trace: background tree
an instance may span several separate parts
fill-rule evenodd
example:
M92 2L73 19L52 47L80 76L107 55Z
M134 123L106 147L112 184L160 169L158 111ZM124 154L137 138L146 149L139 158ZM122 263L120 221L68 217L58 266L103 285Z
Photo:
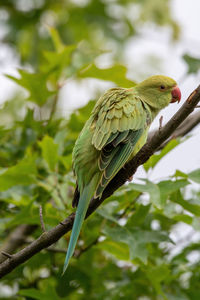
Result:
M12 272L6 270L0 284L0 295L1 299L90 299L199 299L200 295L199 251L200 179L200 169L191 170L187 174L178 169L172 176L154 181L149 179L150 173L164 156L180 144L182 148L185 137L200 121L200 116L198 112L188 118L175 132L171 123L171 137L164 135L169 128L160 129L156 137L150 140L150 145L155 148L159 146L159 150L144 164L144 175L142 180L123 186L107 199L84 224L75 255L65 275L60 277L69 237L65 235L54 245L47 231L41 235L42 231L58 230L61 237L71 227L73 215L62 224L54 227L72 213L71 202L73 197L75 182L71 167L71 154L74 143L94 104L95 100L71 113L71 108L63 114L61 100L65 95L65 87L76 81L76 88L84 86L91 92L87 79L91 78L105 81L104 85L93 88L93 99L96 99L105 87L114 85L129 87L135 84L133 79L127 78L127 66L125 62L125 50L132 37L140 36L142 24L153 24L158 27L163 26L171 30L171 41L179 38L179 27L171 15L168 1L155 0L139 1L124 0L112 1L37 1L9 0L0 2L0 20L2 27L2 44L10 50L20 63L19 76L7 76L23 88L16 91L10 99L6 99L0 110L0 160L1 164L0 181L0 234L1 238L0 271L5 270L5 265L12 265ZM26 260L26 264L15 264L15 253L24 248L28 251L38 237L41 251ZM198 59L186 53L183 58L188 66L188 74L198 73L200 64ZM183 224L191 225L189 235L179 239L175 237L184 229ZM191 98L194 107L199 99L199 88ZM107 68L101 69L103 60L107 60ZM140 75L136 69L134 79L139 79ZM128 177L129 165L123 174ZM136 167L145 161L135 161ZM110 185L117 188L117 180ZM189 100L185 106L185 111L190 105ZM147 146L148 154L152 154ZM97 206L95 202L91 210ZM140 158L145 157L142 152ZM155 144L160 138L160 143Z

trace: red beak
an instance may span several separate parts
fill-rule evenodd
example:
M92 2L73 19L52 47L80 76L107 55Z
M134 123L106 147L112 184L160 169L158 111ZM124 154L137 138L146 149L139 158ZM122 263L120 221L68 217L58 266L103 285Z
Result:
M179 103L181 99L181 92L178 86L175 86L172 90L171 95L172 93L172 98L171 103L178 102Z

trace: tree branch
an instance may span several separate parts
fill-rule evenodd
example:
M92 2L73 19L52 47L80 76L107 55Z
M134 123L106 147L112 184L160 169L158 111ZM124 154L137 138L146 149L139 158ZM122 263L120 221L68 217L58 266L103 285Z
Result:
M126 164L111 181L106 188L103 194L101 199L93 199L90 204L86 217L88 217L91 213L95 211L98 206L107 198L111 195L121 186L126 182L126 180L134 174L139 166L146 162L149 158L175 131L178 127L188 116L195 108L200 100L200 85L189 97L179 110L164 127L160 128L148 141L131 161ZM73 223L75 214L71 214L71 215L58 225L47 232L44 232L39 238L4 262L0 266L0 278L4 276L9 273L19 265L26 261L34 255L39 252L43 249L48 247L59 240L64 234L71 230Z
M37 225L25 225L25 224L19 226L9 234L7 238L3 244L0 248L0 263L1 263L6 260L6 256L2 253L6 253L13 254L16 250L18 248L25 243L25 241L28 235L30 235L37 227Z

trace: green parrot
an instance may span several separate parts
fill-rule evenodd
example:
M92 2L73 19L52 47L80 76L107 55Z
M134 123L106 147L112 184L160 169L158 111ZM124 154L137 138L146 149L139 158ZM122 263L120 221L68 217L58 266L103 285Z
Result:
M149 127L153 120L159 112L171 102L181 101L181 93L175 81L169 77L158 75L147 78L147 79L131 88L114 88L110 89L102 96L98 100L92 112L90 117L83 128L75 144L72 155L73 163L73 168L77 181L77 187L72 206L78 205L63 270L63 274L66 271L69 261L74 252L78 237L90 202L92 198L101 198L103 191L111 180L116 174L125 164L128 160L132 159L141 148L146 141Z

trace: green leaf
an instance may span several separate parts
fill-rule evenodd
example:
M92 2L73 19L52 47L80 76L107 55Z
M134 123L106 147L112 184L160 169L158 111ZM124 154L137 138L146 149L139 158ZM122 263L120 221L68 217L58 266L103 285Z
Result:
M66 215L66 213L63 213L65 212L58 209L55 209L55 204L53 207L51 203L46 203L44 209L43 215L44 221L46 225L55 226L59 223L60 219L65 217Z
M128 261L130 257L129 254L129 249L127 245L123 245L125 244L118 241L118 242L113 241L109 239L106 239L106 240L102 242L97 244L97 246L98 248L108 252L115 256L117 259L122 260Z
M65 297L60 298L57 294L54 288L55 287L50 286L50 282L49 281L49 285L45 287L47 288L45 290L41 290L41 291L37 289L32 288L30 289L23 289L20 291L19 292L20 295L29 297L34 299L41 300L59 300L61 299L66 300L69 298Z
M68 127L71 131L76 133L79 134L85 123L88 119L94 106L96 102L97 101L90 101L83 107L82 107L73 113L73 115L72 113L68 122Z
M127 229L127 227L122 227L116 224L114 228L107 226L103 228L102 232L113 240L117 242L126 243L129 247L130 255L130 259L132 260L138 258L143 262L147 264L148 252L146 248L145 245L149 243L158 243L162 241L169 241L169 239L166 234L162 232L150 231L135 229Z
M89 78L87 77L96 78L102 80L111 81L117 84L118 86L127 87L127 88L132 87L136 84L132 81L126 78L127 69L125 66L121 65L115 65L109 68L101 69L94 65L95 64L90 64L88 67L83 69L79 71L78 76L78 77L83 78Z
M71 169L72 165L72 154L70 154L66 156L60 156L59 159L62 163L64 166L67 172L68 171Z
M186 54L182 56L184 57L183 58L186 63L188 67L188 74L192 74L192 73L196 74L199 71L200 67L200 59L198 58L196 58L187 54Z
M183 178L188 179L188 175L185 173L179 170L176 170L174 175L172 175L172 178L177 177L175 178L179 177Z
M140 226L144 223L146 217L149 212L151 205L152 204L147 205L143 205L139 204L136 203L135 208L136 206L136 209L132 216L129 218L126 226L127 228L131 228L135 227Z
M133 259L138 258L145 263L147 262L147 251L144 246L144 244L142 248L141 245L135 239L131 232L124 227L116 226L113 228L111 228L107 226L105 226L102 232L113 240L117 242L124 243L128 245L129 247L129 251L130 259Z
M20 211L15 215L13 217L7 224L8 229L11 226L23 224L29 224L33 225L36 224L40 224L40 222L38 212L38 207L33 207L34 203L34 199L32 200L29 199L29 203L25 207L21 207Z
M176 214L178 215L174 215L172 218L177 221L179 222L183 222L189 225L191 225L193 222L193 218L191 216L184 214Z
M166 156L166 154L173 150L176 147L180 144L180 140L176 139L173 139L161 150L159 154L155 154L151 156L149 160L143 165L146 171L147 171L151 168L153 169L162 158Z
M165 280L169 278L170 278L170 276L171 272L168 265L164 264L156 266L150 266L144 270L146 271L145 272L152 284L156 290L157 294L162 294L164 298L164 299L168 300L167 299L164 294L163 294L161 285L160 283Z
M58 32L54 27L48 26L47 27L48 29L54 44L54 46L57 52L61 52L65 46L63 45L65 44L63 44Z
M155 207L160 208L162 207L163 203L161 201L160 195L160 191L157 185L153 183L148 180L144 180L145 184L136 184L132 183L128 185L135 190L141 192L145 192L149 193L150 196L150 200Z
M161 191L161 193L165 195L166 194L170 194L174 192L183 187L184 187L190 183L185 179L180 179L182 180L171 181L173 180L168 180L159 182L158 185Z
M39 142L39 146L41 147L42 151L42 156L47 163L51 171L55 171L55 168L59 158L58 155L58 145L54 143L54 142L53 138L49 137L50 136L45 136L41 142Z
M30 73L24 70L18 70L19 74L20 74L21 78L16 78L12 76L8 75L6 76L16 82L17 84L26 89L29 93L28 101L31 101L41 106L47 101L49 97L56 93L47 89L47 74L41 73Z
M17 164L16 165L9 168L0 175L0 191L3 191L8 189L16 185L29 185L35 183L36 183L36 176L37 172L35 163L36 157L36 156L32 155L34 156L28 156L24 158Z
M114 216L114 212L116 211L116 202L114 201L115 202L110 202L98 209L97 212L100 216L104 218L113 222L118 222L117 217Z
M161 201L164 205L165 204L168 197L168 196L181 188L182 188L188 185L189 183L186 179L183 179L174 181L170 180L162 181L158 183L158 188L159 186L161 197Z
M42 72L49 74L48 78L53 79L54 84L57 84L57 80L61 77L66 77L67 71L65 72L66 74L62 74L69 65L70 65L71 61L71 56L76 47L75 45L71 45L69 46L65 46L60 52L56 52L44 51L43 55L46 61L40 68ZM70 75L69 71L68 75Z
M184 209L197 216L200 216L200 205L194 204L193 204L188 200L184 200L180 191L178 189L178 191L171 195L170 200L182 206Z
M48 300L42 292L38 290L31 288L33 289L23 289L19 291L19 294L23 296L30 297L34 299L42 300L40 299Z
M188 174L188 178L195 182L200 183L200 169L196 169L198 170L195 170Z

